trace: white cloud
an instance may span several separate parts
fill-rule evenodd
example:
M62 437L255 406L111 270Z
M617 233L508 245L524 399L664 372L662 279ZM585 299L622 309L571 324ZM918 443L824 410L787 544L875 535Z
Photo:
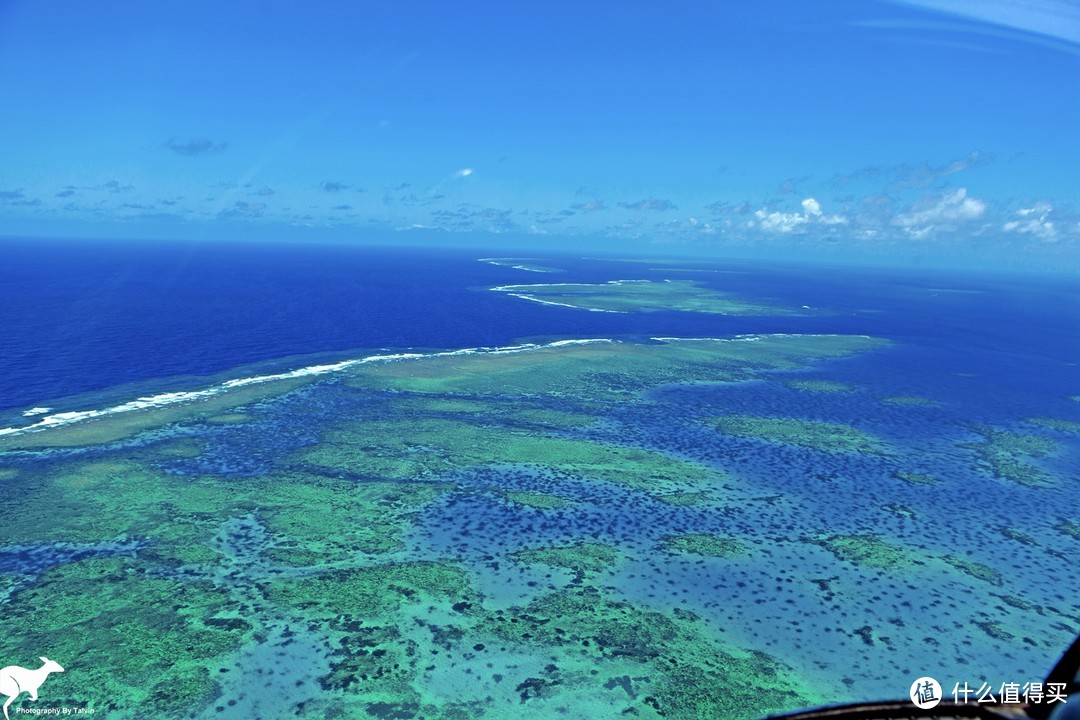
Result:
M1057 232L1052 221L1047 219L1053 208L1048 202L1039 202L1030 208L1022 208L1015 214L1022 219L1009 221L1003 224L1003 231L1030 234L1045 240L1054 240L1057 236Z
M805 226L814 225L839 225L848 223L848 219L842 215L825 215L819 203L815 198L809 197L801 201L802 213L767 212L763 209L755 211L756 224L760 229L772 232L785 233L790 233ZM750 221L750 225L754 226L754 221Z
M1018 216L1025 217L1036 215L1043 217L1053 210L1052 206L1046 202L1038 202L1033 208L1023 208L1016 212Z
M942 195L926 198L916 204L907 211L896 216L892 224L905 229L912 237L921 238L940 230L955 230L957 225L978 219L985 213L987 206L985 202L968 196L965 187Z
M459 170L455 173L455 177L463 178L472 175L474 171L470 168L466 168Z
M755 212L754 215L757 219L757 226L764 230L783 233L790 233L798 227L804 225L808 222L807 216L797 213L784 213L778 212L766 213L763 209Z

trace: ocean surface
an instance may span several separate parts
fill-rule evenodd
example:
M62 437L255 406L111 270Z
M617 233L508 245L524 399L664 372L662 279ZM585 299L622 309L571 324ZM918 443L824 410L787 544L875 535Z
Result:
M672 265L563 257L553 258L566 272L546 275L476 261L493 251L358 248L345 245L8 240L0 248L0 409L6 419L40 404L68 411L79 405L74 396L99 393L111 400L129 399L132 383L138 392L198 388L203 378L251 365L279 369L299 367L294 355L345 359L376 350L412 348L445 349L509 345L523 338L701 336L764 332L871 334L961 355L983 375L1010 376L998 392L1044 382L1047 393L1076 382L1066 363L1076 360L1080 307L1076 281L1044 276L950 274L935 270L899 270L687 261ZM604 282L614 279L668 279L691 279L728 292L831 310L825 317L721 317L686 313L608 314L561 311L513 301L485 289L511 283ZM959 368L936 364L909 368L925 382L948 377Z
M1080 627L1075 513L1080 495L1080 282L1060 277L694 260L533 255L529 262L560 270L546 274L483 261L499 251L361 248L339 245L90 242L27 240L0 245L0 424L13 438L45 417L105 409L143 398L202 391L232 381L375 356L603 339L649 343L651 338L722 338L779 334L869 336L891 341L887 349L772 371L750 382L677 384L657 389L651 402L615 410L606 420L628 429L624 438L607 426L587 431L595 441L624 442L720 466L754 485L725 499L724 509L659 504L629 488L527 469L497 477L484 468L458 482L478 487L427 506L406 533L404 557L458 563L496 606L527 598L536 576L508 577L491 558L523 549L593 538L635 558L612 574L607 589L621 600L657 610L689 609L737 646L767 653L794 668L830 702L906 696L911 680L937 671L941 685L1039 681ZM317 428L376 401L328 381L256 405L253 425L181 427L177 435L203 442L201 453L145 461L176 477L258 478L319 439ZM548 305L490 291L495 286L536 283L605 283L615 280L692 280L709 289L801 312L772 316L736 316L674 311L614 313ZM740 432L721 438L701 430L702 407L711 415L808 419L857 428L894 448L886 454L835 454ZM882 536L961 570L938 585L889 573L891 562L806 548L808 528L816 538ZM139 553L138 534L113 533L110 548L16 541L0 533L0 570L31 584L43 570L98 554ZM668 536L684 532L723 534L765 549L751 564L733 567L724 560L665 556L656 549ZM102 462L117 458L118 445L0 455L0 461L26 475L98 452ZM489 489L499 485L575 499L575 509L557 516L491 500ZM428 698L460 691L461 679L442 666L426 679ZM321 641L313 634L288 662L319 667ZM251 689L224 685L237 717L251 711ZM371 717L410 717L407 703L390 712L372 700ZM782 384L807 378L835 384L831 392ZM317 698L316 671L289 680ZM149 454L161 434L133 441ZM510 674L518 661L503 656L493 662ZM934 482L897 482L901 470ZM1025 484L1026 471L1044 480ZM255 523L247 514L228 521ZM253 649L242 659L259 664Z

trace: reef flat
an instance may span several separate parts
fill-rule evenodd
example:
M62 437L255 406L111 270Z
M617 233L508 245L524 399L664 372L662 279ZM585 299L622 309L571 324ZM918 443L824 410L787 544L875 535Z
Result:
M826 452L850 452L876 454L885 452L881 442L869 434L842 424L816 420L805 420L785 417L781 418L763 417L729 416L716 419L714 424L720 432L730 435L759 439L771 442L798 445Z
M976 465L996 478L1027 486L1041 487L1054 483L1054 477L1034 463L1033 459L1047 456L1059 450L1061 444L1048 437L1026 433L1020 433L987 427L976 427L972 430L984 440L978 443L965 443L960 446L973 451L977 460Z
M785 381L784 384L793 390L802 392L845 393L854 392L856 389L849 385L835 381L819 379L795 379Z
M654 338L651 344L598 340L558 343L521 352L472 353L425 358L423 362L370 364L356 369L353 385L428 394L459 396L499 396L515 402L522 398L548 398L560 400L560 409L594 408L596 404L637 398L641 392L676 383L736 382L759 378L764 371L797 369L809 361L842 357L888 346L885 341L863 336L823 335L748 335L731 338L713 339Z
M499 286L491 289L519 298L551 305L557 305L594 311L628 313L659 311L675 311L742 316L791 315L807 313L786 307L741 299L732 294L712 290L695 281L679 280L666 280L659 282L644 280L618 280L597 284L572 283Z
M1012 648L1026 638L1065 637L1080 621L1071 607L1042 593L1023 595L1023 573L1044 571L1050 535L1076 543L1076 523L1063 517L1023 532L988 512L995 540L1039 560L1026 570L1004 574L985 553L959 554L958 525L928 525L958 467L998 483L986 470L1016 471L1006 458L1048 458L1055 446L979 426L984 443L951 442L952 466L929 465L878 426L854 429L838 403L882 404L843 376L802 387L771 381L778 374L828 368L891 349L884 340L852 335L757 335L723 339L655 339L647 342L567 341L486 351L403 354L229 394L8 437L0 472L9 500L0 512L5 534L0 553L1 656L26 663L44 653L70 669L50 678L48 702L120 717L500 718L526 714L531 717L747 718L833 700L849 686L854 694L934 652L888 629L916 621L910 608L935 606L938 587L960 597L1000 593L1003 611L990 617L981 602L932 620L979 631L978 650ZM794 398L803 403L784 418L764 411ZM812 634L815 660L797 649ZM866 681L851 677L854 663L865 669ZM928 412L897 405L895 413Z

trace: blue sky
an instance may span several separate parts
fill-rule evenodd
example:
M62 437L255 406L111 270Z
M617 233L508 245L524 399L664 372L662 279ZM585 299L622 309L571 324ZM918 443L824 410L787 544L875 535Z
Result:
M174 238L326 238L371 242L562 247L794 257L930 259L1080 268L1080 13L1066 3L941 0L907 2L734 0L727 2L367 2L91 3L9 0L0 4L0 235Z

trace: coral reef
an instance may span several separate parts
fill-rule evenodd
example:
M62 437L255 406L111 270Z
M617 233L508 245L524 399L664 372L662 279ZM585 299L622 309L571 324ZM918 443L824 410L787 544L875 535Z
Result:
M397 420L372 420L347 424L327 434L323 443L300 454L297 459L323 470L344 470L357 476L397 479L435 478L466 468L499 465L520 465L556 468L579 477L611 481L642 488L665 487L671 484L698 484L708 481L712 475L708 469L696 463L675 459L657 452L522 430L502 424L483 424L461 420L430 418L403 419Z
M784 417L727 416L715 419L711 422L719 431L725 434L805 447L822 452L846 452L870 454L883 454L888 453L881 441L869 434L841 424L817 420L806 420Z
M711 502L708 494L703 492L665 492L663 493L654 493L653 497L663 503L674 506L691 507Z
M573 500L562 496L545 493L522 491L503 491L502 496L516 505L538 509L561 509L573 504Z
M578 284L510 285L492 289L526 299L583 309L613 312L676 311L732 315L790 315L804 313L792 309L739 299L730 294L711 290L694 281L672 280L657 282L638 280L624 280L598 284Z
M894 471L892 476L909 484L917 486L930 486L940 484L941 480L924 473L904 471Z
M940 404L936 401L931 399L918 396L910 396L905 395L901 396L892 396L881 399L883 403L892 405L918 407L934 407Z
M1080 522L1073 520L1062 519L1054 525L1054 529L1060 533L1076 540L1080 540Z
M997 529L1003 536L1027 546L1037 546L1038 544L1030 535L1017 528L1006 526L1002 526Z
M945 562L964 573L976 579L996 585L1000 585L1004 582L1000 572L984 564L965 558L950 554L942 558Z
M621 551L608 545L590 542L581 542L570 545L553 547L523 549L510 554L510 558L518 562L531 564L539 563L567 569L579 576L610 570L625 557Z
M236 625L215 624L213 619L230 610L229 597L208 581L178 580L153 576L145 563L131 558L87 559L48 570L33 582L15 590L4 606L5 620L20 631L6 633L0 641L0 656L29 662L47 648L50 655L76 661L77 670L50 677L49 701L74 707L91 707L98 713L140 708L167 715L212 701L217 693L209 668L218 666L229 652L255 636L251 622Z
M744 543L733 537L725 537L709 534L691 533L670 536L664 540L664 545L669 551L719 557L731 557L745 554L748 550Z
M821 546L841 560L855 565L892 570L903 570L921 562L919 556L911 550L887 541L875 534L860 534L856 535L817 535L804 537L804 542Z
M617 676L616 666L631 670L630 681L615 681L630 684L630 699L623 711L647 717L656 715L672 718L753 718L771 710L812 704L813 694L791 669L764 653L739 651L723 645L697 617L685 611L657 612L609 598L587 583L543 596L527 605L480 620L479 627L506 642L549 648L560 657L530 684L522 683L522 704L527 706L536 698L558 696L563 665L592 667L609 676Z
M977 467L997 478L1030 487L1043 487L1053 484L1054 479L1052 475L1024 458L1040 458L1056 453L1059 449L1059 443L1052 439L1040 436L1013 432L982 426L976 426L971 429L983 438L982 443L963 443L958 446L975 452Z
M1073 421L1055 418L1028 418L1027 421L1038 426L1065 433L1080 433L1080 422Z
M793 390L804 392L829 393L839 394L855 392L856 388L850 384L837 381L821 379L793 379L783 381L784 385Z
M258 389L245 403L219 402L178 412L152 411L135 424L113 418L80 438L108 438L109 444L29 459L13 455L3 478L11 497L4 516L12 572L0 575L4 617L23 621L0 645L3 656L24 663L44 652L80 669L50 680L49 700L122 717L148 713L169 717L219 713L313 717L440 718L594 716L747 718L824 701L802 671L760 651L733 646L715 617L703 618L668 595L628 600L636 575L653 568L643 583L676 583L675 568L729 564L753 574L771 552L747 518L780 502L793 509L804 500L796 487L759 487L752 467L732 468L723 438L702 425L696 406L679 415L687 440L654 423L664 386L755 380L770 370L802 371L809 360L839 357L884 346L869 337L755 336L735 339L569 345L511 352L449 355L356 365L326 384L293 383L278 400ZM830 461L892 463L883 442L865 432L823 421L736 415L714 421L727 434L828 451ZM896 572L923 562L919 553L875 535L849 534L811 538L844 563ZM464 541L487 523L508 540L500 549ZM433 518L453 519L458 502L476 510L471 523L442 528ZM808 394L837 391L830 381L806 381ZM110 678L83 670L94 662L115 672ZM612 512L611 502L626 503L634 512Z
M726 339L666 340L659 344L600 342L490 354L480 353L424 357L409 361L364 364L348 371L351 385L365 389L388 389L418 393L492 395L520 402L523 398L556 398L591 413L596 402L611 401L619 402L665 384L749 380L765 369L800 369L808 360L840 357L885 347L888 342L864 336L812 335L761 335Z

